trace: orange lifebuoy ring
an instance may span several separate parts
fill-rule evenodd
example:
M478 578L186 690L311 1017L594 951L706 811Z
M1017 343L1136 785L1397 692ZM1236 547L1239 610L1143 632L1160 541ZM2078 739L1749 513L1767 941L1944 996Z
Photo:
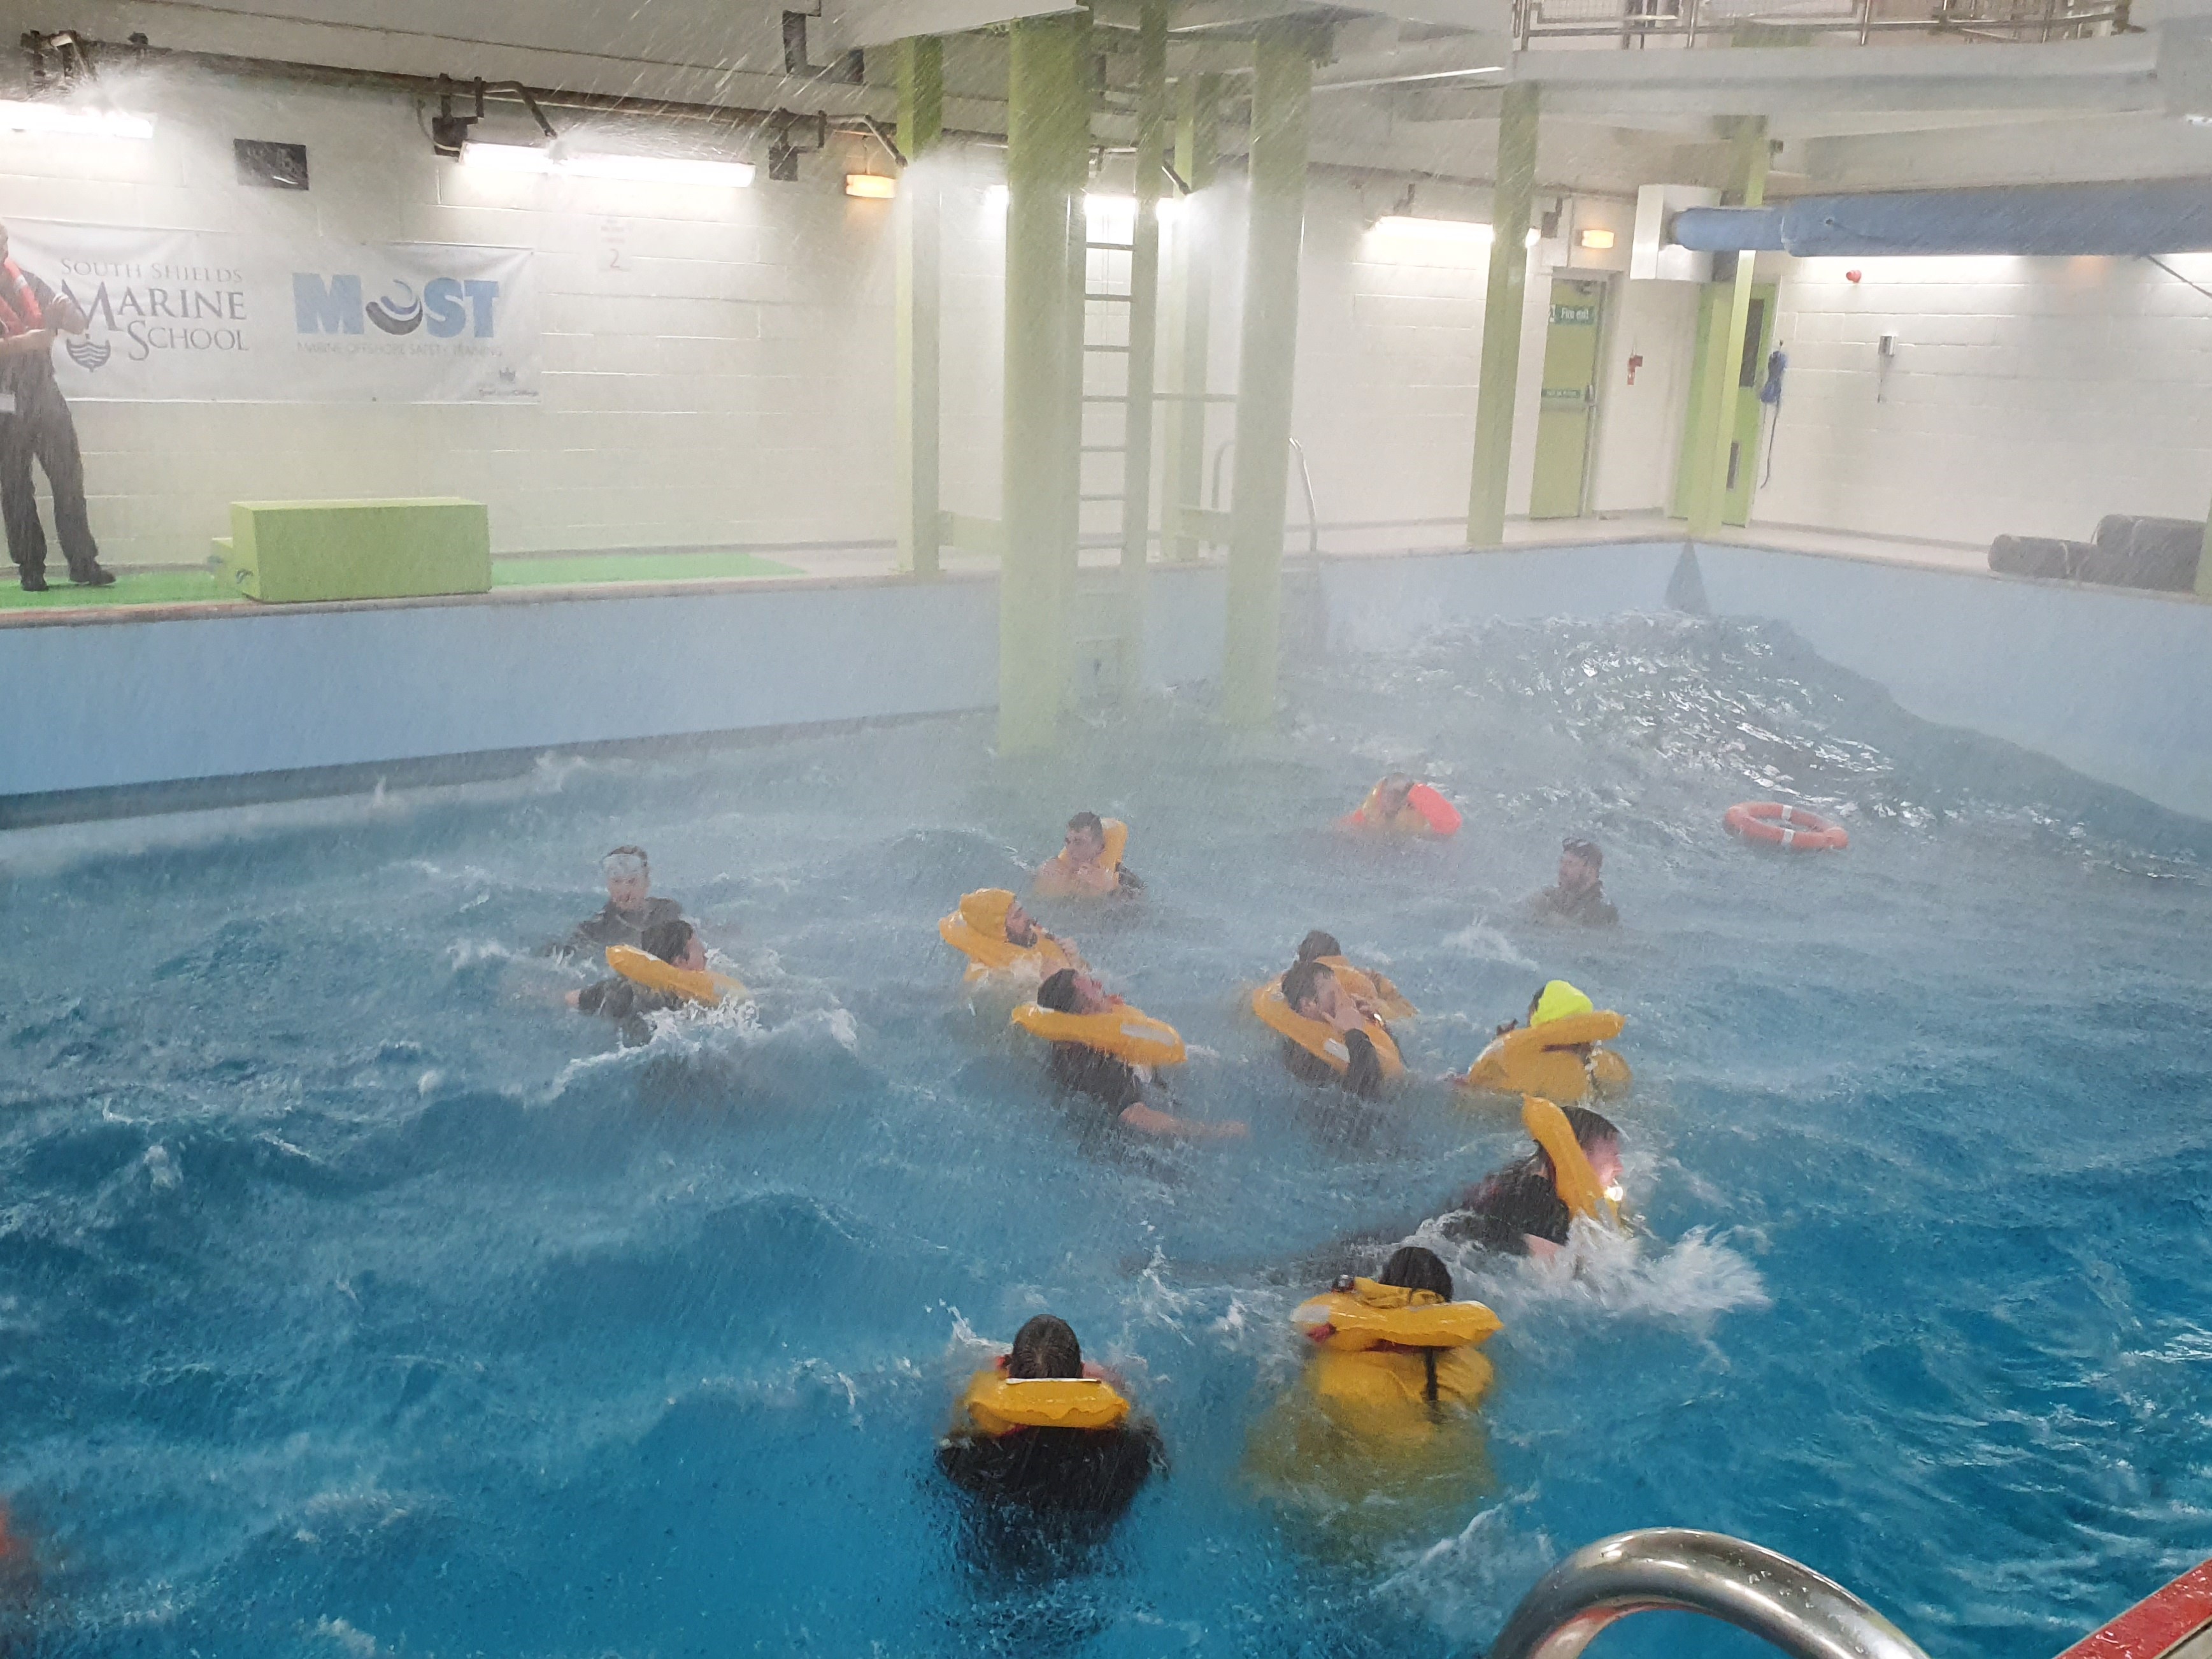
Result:
M1729 808L1723 818L1724 828L1740 837L1799 851L1843 850L1850 845L1847 832L1805 809L1777 802L1741 802Z

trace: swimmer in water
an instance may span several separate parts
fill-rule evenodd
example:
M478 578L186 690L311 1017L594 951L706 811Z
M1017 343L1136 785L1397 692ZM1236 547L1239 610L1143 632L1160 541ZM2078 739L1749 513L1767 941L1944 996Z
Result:
M1442 839L1455 833L1462 823L1461 814L1437 790L1405 772L1392 772L1379 779L1360 807L1339 821L1341 828L1354 831L1378 832Z
M601 954L611 945L644 948L643 934L652 925L681 919L681 906L675 900L652 896L649 863L644 849L626 845L609 851L601 861L609 900L600 912L577 926L566 941L553 948L556 955Z
M1116 859L1107 857L1109 837L1107 822L1094 812L1082 811L1067 820L1062 851L1040 867L1035 876L1035 890L1039 896L1049 899L1076 897L1130 897L1143 893L1144 882ZM1126 828L1121 828L1121 839L1126 842Z
M616 974L567 994L567 1005L586 1014L600 1016L617 1024L625 1046L641 1046L650 1040L647 1015L683 1007L686 999L672 992L656 990ZM641 948L648 955L682 970L696 973L707 971L708 961L703 945L689 923L678 918L657 922L645 930Z
M1084 1360L1078 1336L1065 1320L1041 1314L1022 1326L1008 1354L971 1381L954 1424L936 1448L939 1469L962 1491L988 1504L1009 1507L1030 1516L1076 1516L1109 1524L1127 1510L1146 1479L1166 1464L1158 1427L1131 1411L1115 1377ZM1017 1383L1057 1379L1103 1386L1072 1390L1033 1413L1045 1418L1058 1410L1079 1413L1098 1426L1066 1427L1023 1420L1032 1410Z
M1523 912L1529 920L1556 925L1609 928L1619 924L1618 909L1607 900L1602 885L1603 853L1595 842L1586 839L1571 838L1564 842L1555 886L1539 891L1524 902Z
M1437 1229L1446 1238L1501 1253L1543 1259L1554 1256L1568 1241L1572 1215L1559 1188L1557 1172L1550 1155L1540 1145L1525 1156L1498 1170L1466 1192L1440 1217ZM1560 1109L1601 1189L1617 1202L1622 1174L1620 1130L1607 1118L1586 1108L1571 1106Z
M1243 1122L1205 1123L1178 1117L1164 1109L1173 1099L1146 1067L1135 1065L1118 1057L1076 1041L1054 1041L1049 1069L1061 1091L1083 1096L1105 1108L1110 1122L1129 1131L1149 1137L1198 1140L1242 1138L1249 1133ZM1091 976L1067 967L1048 976L1039 986L1036 1000L1041 1007L1055 1012L1081 1016L1097 1015L1127 1006L1124 998L1108 993Z
M1344 1046L1349 1065L1341 1072L1288 1036L1282 1040L1281 1054L1285 1067L1302 1083L1340 1086L1362 1099L1372 1098L1380 1093L1384 1081L1382 1061L1369 1028L1388 1029L1341 986L1334 972L1319 961L1301 960L1283 975L1280 986L1284 1002L1294 1014L1327 1027Z

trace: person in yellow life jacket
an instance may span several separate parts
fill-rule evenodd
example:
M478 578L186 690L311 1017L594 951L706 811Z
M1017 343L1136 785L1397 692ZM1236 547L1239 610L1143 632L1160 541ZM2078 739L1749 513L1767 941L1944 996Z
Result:
M1496 1037L1459 1081L1467 1089L1516 1095L1533 1094L1563 1103L1620 1094L1632 1083L1632 1072L1623 1058L1601 1045L1618 1036L1626 1023L1618 1013L1596 1009L1590 997L1567 981L1554 979L1540 987L1531 999L1525 1022L1511 1020L1496 1028Z
M1291 1320L1310 1350L1301 1380L1255 1427L1248 1449L1246 1471L1269 1496L1312 1527L1333 1552L1365 1555L1382 1552L1410 1533L1433 1534L1464 1522L1491 1483L1477 1409L1492 1381L1493 1368L1477 1348L1501 1327L1496 1315L1480 1303L1455 1302L1450 1271L1432 1251L1402 1245L1372 1280L1346 1275L1296 1309Z
M603 1016L617 1025L624 1046L638 1046L648 1041L651 1034L647 1015L683 1007L685 999L672 991L654 990L617 973L566 995L567 1005L582 1013ZM704 973L708 968L705 948L690 924L679 918L658 922L644 930L641 946L646 954L686 972Z
M1317 961L1333 971L1340 985L1363 1014L1387 1022L1413 1018L1418 1011L1388 978L1378 972L1357 968L1346 960L1341 945L1334 934L1317 929L1310 931L1299 943L1296 958L1297 962Z
M1317 961L1302 961L1285 972L1279 983L1279 1003L1292 1018L1270 1017L1266 999L1255 1003L1271 1027L1285 1033L1280 1052L1286 1069L1301 1082L1323 1085L1338 1084L1361 1099L1374 1098L1389 1078L1402 1074L1403 1068L1387 1024L1365 1011L1343 987L1334 970Z
M1504 1253L1548 1259L1566 1245L1575 1215L1552 1154L1540 1144L1527 1155L1466 1190L1439 1219L1437 1230L1445 1238ZM1595 1111L1571 1106L1559 1109L1604 1200L1618 1205L1622 1175L1621 1135L1618 1126Z
M1128 839L1127 826L1118 820L1104 820L1094 812L1082 811L1067 820L1062 851L1038 868L1033 885L1038 896L1049 899L1079 897L1133 897L1144 892L1144 882L1121 863Z
M998 1365L974 1375L963 1393L955 1422L937 1445L937 1466L954 1485L979 1503L1044 1516L1076 1516L1109 1523L1127 1510L1148 1477L1166 1467L1158 1429L1137 1414L1111 1375L1084 1362L1079 1341L1071 1327L1053 1314L1040 1314L1025 1322Z
M988 888L963 894L954 913L939 920L940 936L969 959L965 979L971 984L992 974L1040 979L1063 967L1087 967L1074 945L1044 930L1008 889Z
M1152 1074L1152 1069L1079 1041L1053 1040L1050 1066L1054 1081L1064 1093L1082 1096L1104 1110L1108 1123L1144 1136L1170 1138L1207 1139L1243 1138L1249 1132L1243 1122L1206 1123L1181 1117L1164 1108L1175 1103L1171 1095ZM1091 1017L1128 1009L1125 999L1106 991L1095 978L1070 967L1048 975L1037 988L1036 1006L1048 1012Z
M1343 829L1446 839L1457 832L1462 821L1460 814L1439 791L1405 773L1394 772L1377 782L1360 807L1339 821Z

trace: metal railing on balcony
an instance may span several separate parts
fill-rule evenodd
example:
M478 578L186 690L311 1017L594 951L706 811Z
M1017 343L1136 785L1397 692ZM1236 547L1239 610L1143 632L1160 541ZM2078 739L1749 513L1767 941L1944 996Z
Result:
M2130 32L2129 0L1514 0L1513 25L1521 47L1545 40L1616 39L1620 47L1742 44L1748 38L1780 41L1901 44L1915 40L2021 42L2073 40Z

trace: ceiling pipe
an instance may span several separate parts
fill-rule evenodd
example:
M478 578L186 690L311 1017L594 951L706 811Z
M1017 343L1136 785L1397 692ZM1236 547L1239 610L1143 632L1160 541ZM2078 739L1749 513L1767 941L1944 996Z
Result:
M1702 252L1777 251L1801 257L1878 257L1887 255L2142 256L2212 250L2212 179L2149 183L2110 183L1802 197L1771 208L1685 208L1672 221L1671 241L1684 247Z

